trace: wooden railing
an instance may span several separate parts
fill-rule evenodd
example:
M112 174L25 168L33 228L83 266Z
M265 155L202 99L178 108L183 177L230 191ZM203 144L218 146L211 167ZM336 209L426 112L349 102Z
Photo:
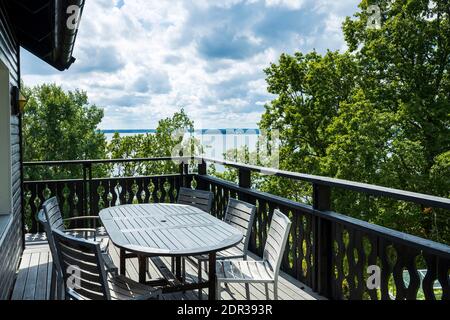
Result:
M331 211L331 188L345 189L360 193L406 201L446 210L450 210L450 199L341 180L263 168L213 159L193 159L199 162L196 172L189 174L187 165L180 165L180 171L176 174L147 177L113 178L99 179L93 178L89 166L106 162L99 161L76 162L87 168L83 179L58 181L33 181L24 183L25 195L25 221L32 221L40 203L50 196L57 195L63 205L66 217L85 214L96 215L101 208L127 203L174 202L179 186L189 186L214 192L212 214L222 219L230 196L257 205L257 213L251 237L250 250L262 257L273 210L278 208L292 219L291 233L284 255L282 269L320 294L331 299L423 299L432 300L439 299L450 300L449 272L450 268L450 246L434 242L365 222ZM260 172L312 184L312 205L307 205L252 189L251 172ZM207 175L207 162L233 167L238 170L239 183L235 184ZM139 159L123 161L161 161L169 158ZM31 232L39 232L39 227L33 221L29 227ZM24 166L46 165L46 163L28 163ZM423 278L419 269L427 270Z
M67 167L79 169L82 176L72 179L30 181L24 181L23 190L24 188L23 211L26 228L29 233L38 233L44 231L37 221L36 216L41 206L46 199L56 196L61 207L65 218L84 216L96 216L104 208L133 203L174 203L180 186L188 185L192 180L192 175L186 173L186 165L179 165L179 173L149 176L98 178L93 178L93 167L97 166L118 164L171 161L171 158L149 158L147 159L91 160L69 161L34 162L24 163L24 168L36 168L44 166L55 167ZM176 161L182 162L185 158L180 158Z

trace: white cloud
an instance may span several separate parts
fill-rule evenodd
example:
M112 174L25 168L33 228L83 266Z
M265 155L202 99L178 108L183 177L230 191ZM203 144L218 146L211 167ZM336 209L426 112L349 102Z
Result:
M270 7L271 6L284 6L291 9L299 9L303 6L305 1L303 0L265 0L267 5Z
M27 85L49 82L61 83L65 89L79 88L87 91L92 102L106 109L102 128L154 128L159 119L170 116L182 106L198 125L209 128L256 127L264 110L264 103L273 97L267 93L263 70L276 61L282 52L309 51L314 48L323 53L328 48L333 50L345 48L340 27L345 15L352 15L357 9L357 0L336 1L332 0L225 0L218 2L199 0L171 0L159 1L137 0L98 0L86 2L74 55L78 59L70 70L63 73L56 72L27 53L23 53L23 79Z

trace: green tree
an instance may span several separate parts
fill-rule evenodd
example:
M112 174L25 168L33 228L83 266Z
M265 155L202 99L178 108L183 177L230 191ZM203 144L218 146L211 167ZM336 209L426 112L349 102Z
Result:
M350 50L358 59L361 71L362 88L353 98L356 102L365 104L377 119L377 124L380 128L377 133L382 134L382 138L377 138L377 134L365 135L381 142L389 157L383 160L378 166L393 174L387 180L383 180L387 175L380 175L381 183L404 189L446 196L434 182L430 174L437 158L449 151L450 146L450 5L448 1L413 0L377 1L383 13L381 29L367 29L367 6L372 3L363 0L360 5L362 11L356 14L354 19L347 18L343 30ZM343 117L353 117L358 110L354 108L344 108ZM359 127L352 136L359 135Z
M155 134L128 136L121 137L117 132L107 146L108 153L112 159L149 158L170 157L175 155L182 156L184 151L188 150L193 154L200 149L199 143L193 136L194 124L189 118L183 108L180 111L175 113L172 117L160 120ZM159 161L158 162L134 163L122 164L113 168L111 173L122 176L149 175L175 173L179 173L179 165L174 161Z
M265 129L279 129L281 133L281 167L288 170L312 173L448 197L450 188L449 168L450 156L450 7L449 1L413 0L379 1L375 2L363 0L360 5L361 11L345 21L343 29L349 49L346 53L328 52L323 56L314 52L306 54L297 53L293 56L282 55L278 63L266 70L269 91L278 97L267 106L260 125ZM334 209L365 220L439 241L450 242L448 213L391 200L360 195L350 192L335 191ZM268 178L263 186L268 191L308 201L311 193L310 187L299 188L276 178ZM370 13L366 10L370 4L379 4L382 14L381 29L367 28Z
M120 134L116 132L113 136L111 140L108 144L107 149L108 154L111 159L127 159L140 158L142 155L142 150L144 145L153 139L151 135L142 135L142 134L130 136L120 136ZM110 171L112 175L125 176L131 177L142 174L142 164L130 163L124 164L119 164L115 166L110 166Z
M340 103L349 98L358 80L358 65L352 55L329 51L323 56L315 52L305 54L297 53L293 56L282 54L278 63L265 70L267 75L268 91L278 97L268 105L260 123L260 127L268 131L273 130L279 130L281 143L280 150L280 167L285 170L315 174L324 174L322 167L323 158L327 156L327 150L334 138L334 134L327 130L339 113ZM262 184L261 188L270 192L296 200L310 202L311 187L306 184L301 184L274 177L268 177Z
M103 110L94 105L89 105L87 94L79 90L65 92L61 87L54 84L46 84L32 88L26 86L23 90L28 101L23 118L24 156L24 161L45 161L68 160L99 159L105 158L106 142L104 134L98 131L98 127L103 117ZM38 167L28 168L25 173L27 179L43 179L50 178L55 179L80 177L81 173L79 166L74 167L44 168Z
M334 165L329 159L331 173L346 172L342 177L348 178L358 172L357 179L386 186L447 197L450 189L450 177L436 179L435 171L445 171L450 147L450 5L448 1L412 0L378 1L382 14L381 29L367 28L369 0L360 3L361 12L356 14L354 19L347 18L343 30L350 50L359 62L362 82L360 87L355 90L351 100L343 104L341 115L330 129L333 133L340 133L329 153L330 159L334 158ZM382 214L377 214L377 210L371 210L370 219L377 223L383 222L395 228L440 241L450 242L448 212L410 205L385 203L376 205ZM343 140L347 150L360 150L341 158L336 154L343 145ZM343 118L352 119L353 127L345 126Z

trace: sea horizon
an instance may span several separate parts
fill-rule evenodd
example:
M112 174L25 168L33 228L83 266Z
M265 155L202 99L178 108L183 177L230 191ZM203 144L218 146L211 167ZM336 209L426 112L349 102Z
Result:
M254 128L222 128L220 129L200 129L192 131L196 134L209 135L226 134L230 134L237 135L235 134L256 135L260 135L260 129ZM157 129L99 129L99 131L105 134L113 134L117 133L122 134L155 134L157 131Z
M193 131L194 136L199 139L201 144L205 147L205 156L212 158L218 158L222 159L227 151L231 149L240 149L245 146L246 146L250 152L257 150L257 142L262 132L258 129L244 128L225 128L221 129L199 129ZM97 131L104 133L108 142L112 140L115 133L118 133L122 136L130 136L144 134L156 134L157 130L155 129L102 129Z

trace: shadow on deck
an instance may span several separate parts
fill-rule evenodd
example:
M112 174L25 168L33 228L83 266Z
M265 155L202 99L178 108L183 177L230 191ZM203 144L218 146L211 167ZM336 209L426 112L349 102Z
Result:
M26 237L26 248L23 254L14 289L11 300L47 300L49 297L52 259L47 242L44 235L40 234L33 235L29 234ZM279 282L279 300L316 300L324 298L316 294L309 288L285 273L281 272ZM222 295L222 300L245 300L245 289L244 285L236 284L230 284L228 289L223 288ZM138 277L138 264L137 259L128 259L126 263L127 277L137 281ZM265 300L265 291L263 285L251 285L250 290L252 300ZM197 291L189 291L185 293L172 294L173 300L198 300ZM196 281L197 271L187 263L186 266L188 281ZM119 250L111 244L109 251L115 264L119 266ZM158 270L151 263L148 277L153 279L162 277ZM163 257L163 261L169 266L169 259ZM204 299L207 299L207 290L204 290ZM256 258L255 256L250 256L250 260ZM271 289L270 294L273 298L273 293Z

